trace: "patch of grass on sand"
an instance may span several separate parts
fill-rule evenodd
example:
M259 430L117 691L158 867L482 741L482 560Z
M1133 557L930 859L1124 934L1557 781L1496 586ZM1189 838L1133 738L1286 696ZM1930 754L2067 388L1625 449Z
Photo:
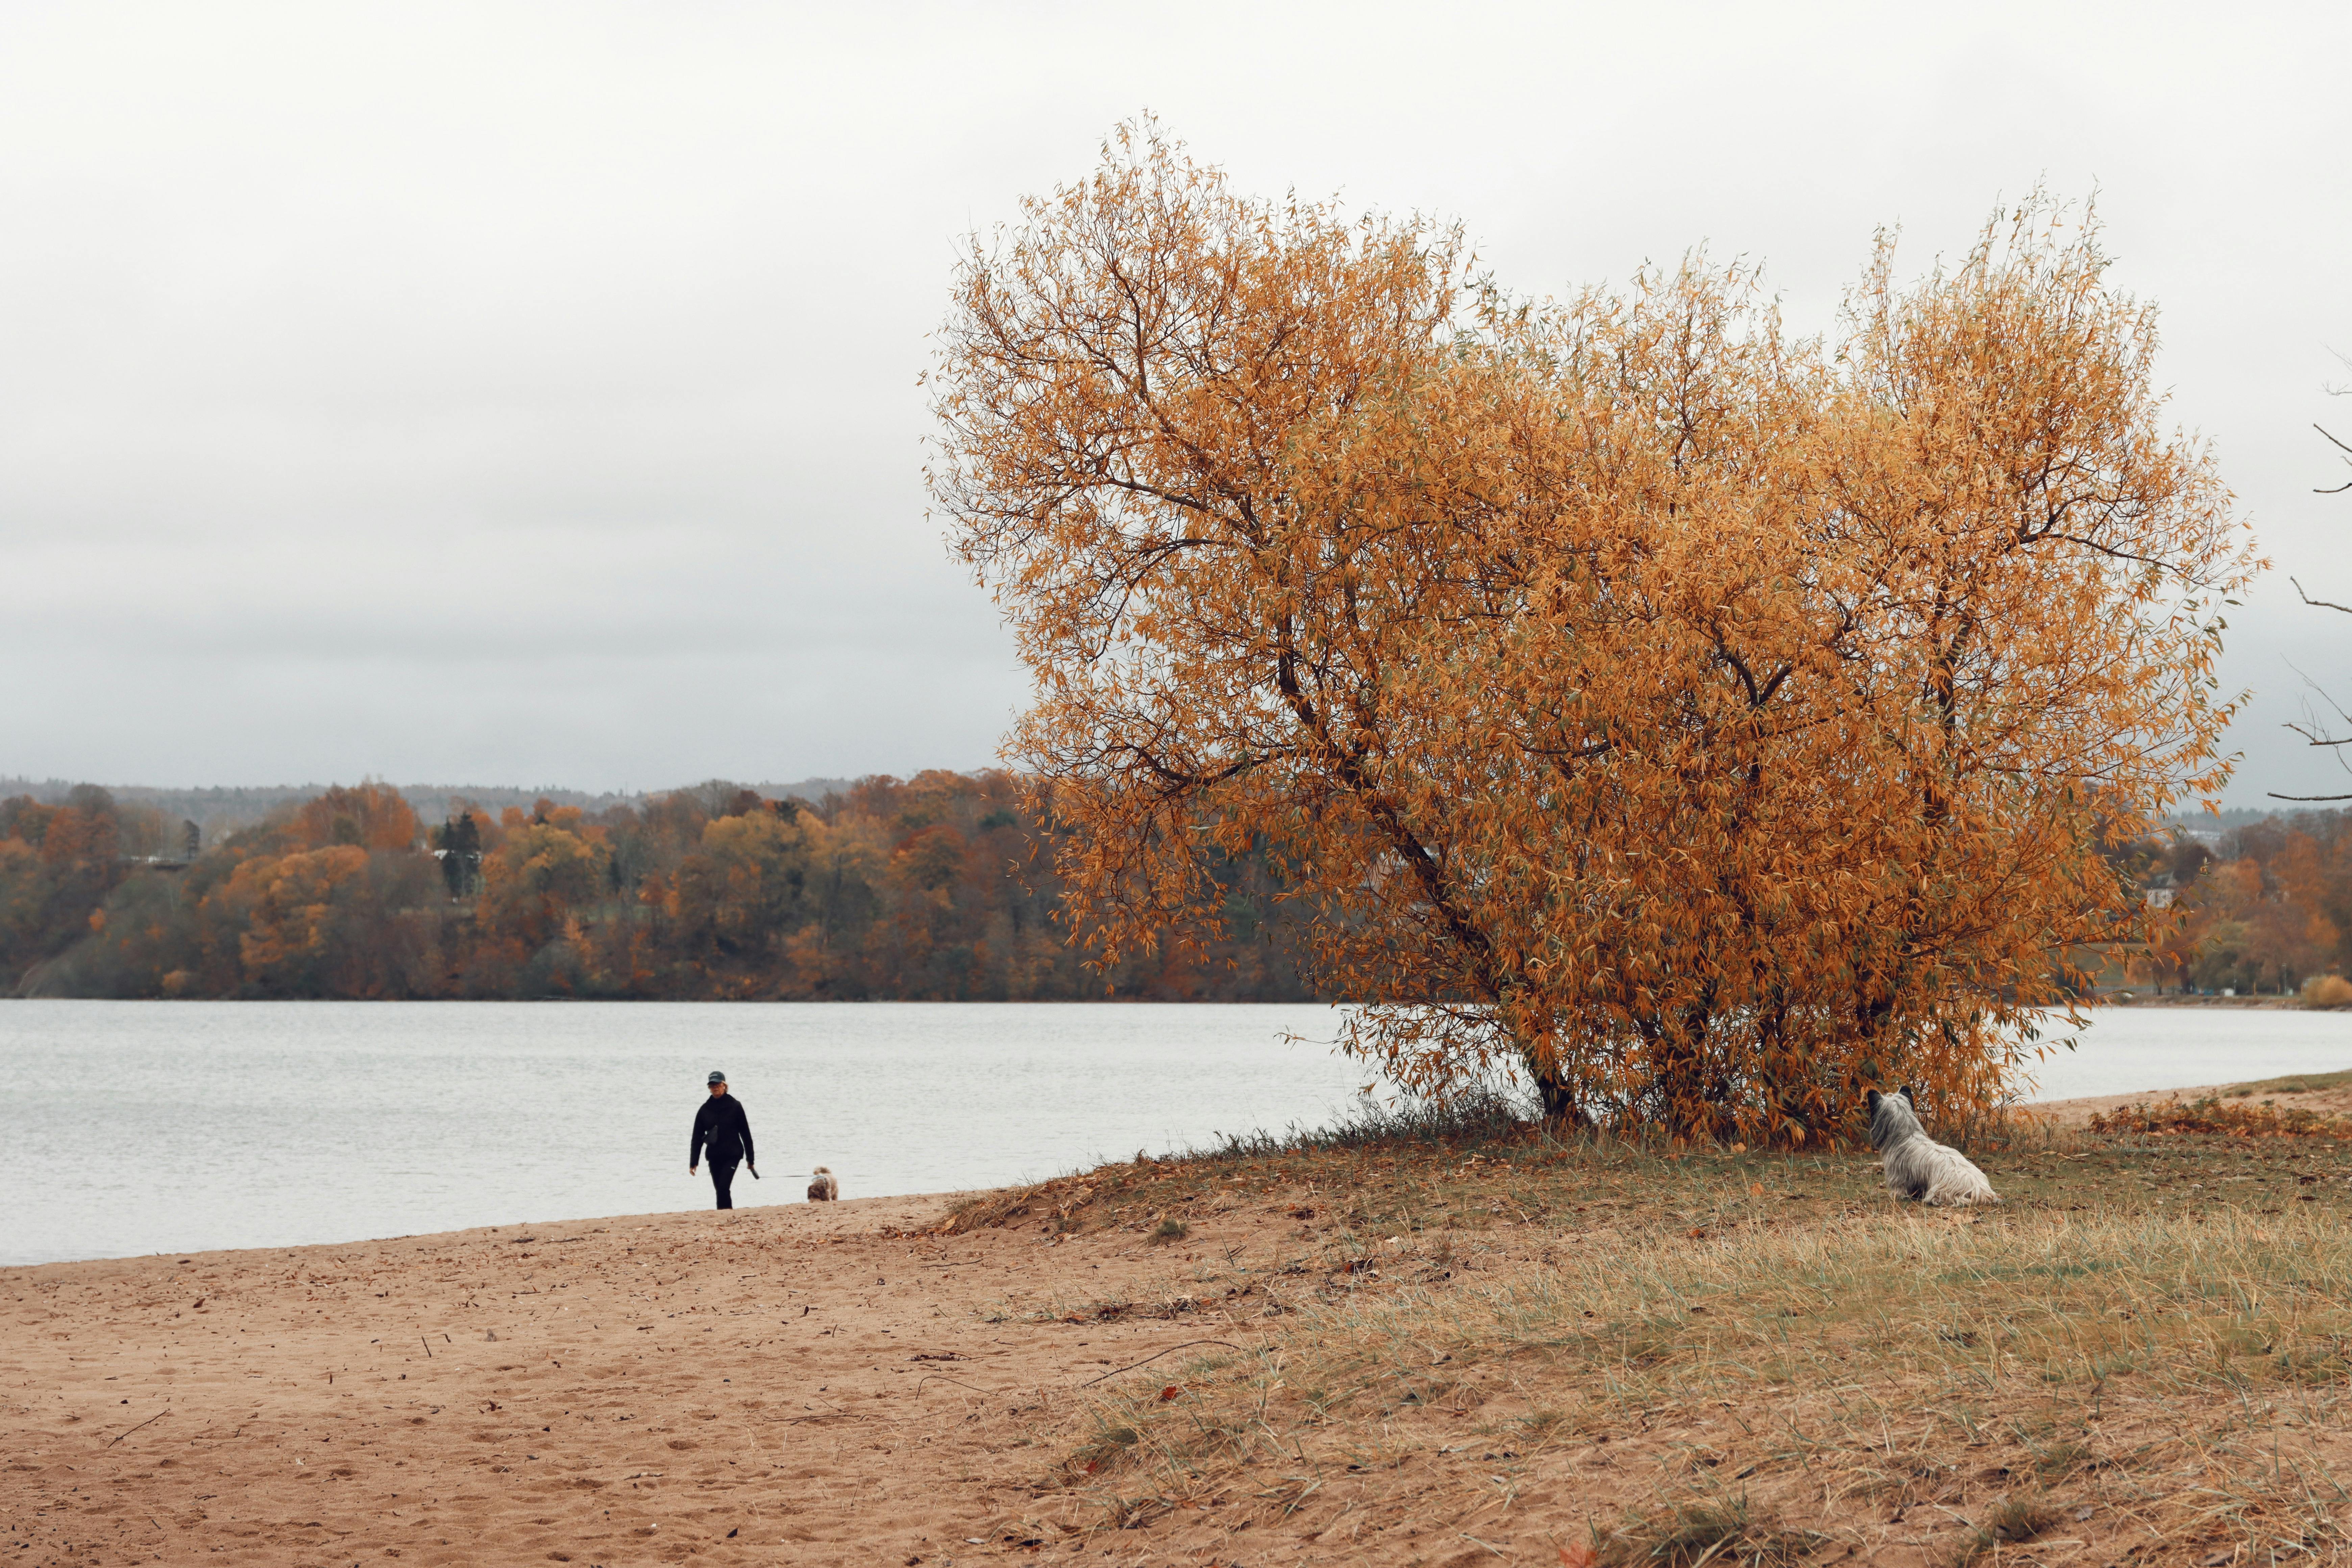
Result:
M1537 1223L1633 1205L1664 1205L1700 1229L1722 1214L1747 1212L1758 1175L1773 1174L1772 1201L1837 1204L1865 1199L1880 1184L1874 1170L1848 1152L1790 1156L1731 1149L1692 1149L1599 1137L1561 1138L1514 1116L1507 1101L1479 1100L1449 1111L1396 1111L1372 1104L1335 1130L1229 1140L1222 1146L1160 1159L1145 1158L968 1199L940 1227L947 1235L984 1227L1028 1227L1050 1234L1076 1234L1110 1228L1151 1233L1171 1216L1190 1222L1249 1205L1280 1200L1280 1212L1335 1244L1407 1232ZM2056 1149L2067 1136L2020 1121L1991 1137L1962 1141L1978 1151Z
M1105 1400L1106 1423L1138 1435L1120 1453L1161 1493L1249 1484L1263 1472L1400 1466L1445 1448L1463 1423L1412 1419L1430 1409L1468 1417L1509 1462L1617 1442L1616 1464L1646 1459L1662 1491L1717 1471L1742 1480L1735 1528L1727 1505L1664 1500L1608 1530L1624 1561L1696 1561L1703 1534L1732 1562L1786 1560L1796 1524L1928 1503L1949 1509L1987 1540L2013 1540L2049 1506L2017 1495L2051 1469L2087 1483L2072 1501L2129 1505L2172 1542L2243 1539L2270 1547L2352 1546L2338 1514L2349 1498L2305 1440L2316 1428L2342 1429L2352 1310L2352 1237L2339 1214L2265 1220L2228 1213L1977 1224L1907 1216L1755 1231L1717 1240L1668 1239L1507 1270L1471 1285L1304 1306L1255 1351L1204 1363L1181 1411L1151 1397Z
M1099 1170L974 1206L955 1223L1149 1231L1171 1215L1202 1220L1246 1205L1295 1225L1291 1259L1202 1301L1252 1330L1250 1344L1155 1368L1150 1388L1094 1390L1093 1436L1057 1472L1057 1485L1115 1524L1212 1508L1226 1521L1274 1523L1346 1491L1350 1529L1449 1537L1501 1513L1602 1563L1783 1563L1927 1542L1931 1561L1959 1563L2063 1535L2171 1562L2241 1548L2325 1561L2352 1553L2352 1163L2336 1138L2065 1132L2023 1121L1975 1142L2004 1205L1954 1213L1893 1203L1867 1151L1790 1155L1557 1139L1516 1124L1418 1138L1310 1141Z
M1681 1499L1627 1522L1622 1529L1602 1537L1592 1561L1606 1564L1658 1564L1685 1568L1713 1563L1767 1568L1800 1563L1823 1537L1809 1531L1788 1530L1769 1515L1759 1515L1745 1492L1727 1495L1703 1493Z
M2294 1075L2229 1086L2220 1091L2222 1096L2242 1098L2264 1094L2296 1094L2344 1088L2352 1085L2352 1070L2325 1073Z
M2093 1133L2189 1133L2264 1137L2315 1137L2352 1139L2352 1121L2298 1107L2281 1109L2269 1100L2252 1104L2240 1103L2234 1099L2208 1096L2185 1103L2176 1098L2091 1115L2087 1122Z

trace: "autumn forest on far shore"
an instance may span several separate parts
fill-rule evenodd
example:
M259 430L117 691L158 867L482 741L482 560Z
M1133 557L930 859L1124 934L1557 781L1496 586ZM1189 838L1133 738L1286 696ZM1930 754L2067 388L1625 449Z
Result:
M188 853L193 827L85 784L53 805L23 795L0 803L0 995L257 998L524 998L1297 1001L1313 996L1294 962L1296 920L1263 859L1237 858L1227 867L1226 940L1130 957L1107 972L1089 969L1055 917L1061 892L1022 782L1007 773L927 772L909 781L872 777L814 803L709 784L591 813L571 805L455 809L446 822L424 823L396 789L371 784L332 789Z
M1306 913L1264 856L1237 857L1224 867L1223 941L1168 941L1101 972L1070 941L1047 844L1058 827L1013 774L928 772L908 781L876 776L810 803L713 783L593 811L551 803L494 810L460 802L445 822L425 823L398 791L374 784L334 788L195 847L191 826L88 784L50 804L23 795L0 803L0 994L94 997L781 999L1294 1001L1323 997L1297 939ZM2179 914L2166 941L2107 973L2111 981L2218 992L2292 992L2312 978L2352 969L2352 813L2319 810L2111 849L2130 885Z

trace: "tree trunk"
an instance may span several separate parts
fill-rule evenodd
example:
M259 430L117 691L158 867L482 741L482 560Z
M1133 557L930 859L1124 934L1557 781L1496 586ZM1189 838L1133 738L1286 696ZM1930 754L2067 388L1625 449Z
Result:
M1530 1064L1530 1069L1539 1095L1542 1120L1547 1122L1559 1121L1577 1128L1585 1125L1587 1119L1581 1107L1573 1097L1569 1087L1550 1068Z

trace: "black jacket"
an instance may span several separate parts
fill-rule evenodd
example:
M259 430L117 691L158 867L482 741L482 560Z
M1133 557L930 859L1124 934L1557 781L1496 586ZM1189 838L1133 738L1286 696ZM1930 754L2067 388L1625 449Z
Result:
M689 1165L699 1163L706 1147L711 1163L756 1163L751 1134L742 1107L730 1093L709 1098L698 1108L693 1127L689 1151Z

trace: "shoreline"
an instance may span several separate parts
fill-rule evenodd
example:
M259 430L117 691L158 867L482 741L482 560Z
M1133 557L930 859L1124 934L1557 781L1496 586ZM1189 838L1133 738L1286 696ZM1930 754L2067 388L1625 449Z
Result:
M1789 1246L1880 1246L1888 1222L1985 1246L2102 1223L2088 1207L2164 1226L2193 1219L2139 1170L2146 1156L2010 1151L1982 1160L2007 1201L1982 1215L1895 1208L1869 1152L1756 1156L1732 1151L1554 1156L1522 1141L1479 1152L1345 1149L1238 1161L1114 1164L1026 1188L620 1215L341 1243L60 1262L0 1268L0 1458L12 1479L0 1507L26 1565L131 1562L486 1563L923 1564L1108 1552L1123 1563L1452 1563L1454 1534L1563 1541L1652 1497L1654 1471L1728 1440L1706 1405L1603 1426L1531 1454L1501 1454L1497 1433L1583 1398L1580 1359L1428 1372L1483 1356L1475 1336L1407 1357L1430 1391L1332 1440L1403 1445L1396 1462L1330 1464L1305 1492L1283 1479L1300 1461L1188 1491L1186 1449L1148 1480L1142 1426L1181 1436L1250 1375L1274 1398L1285 1359L1350 1354L1369 1313L1437 1313L1407 1338L1417 1348L1453 1319L1565 1277L1614 1279L1631 1258L1737 1276ZM2345 1150L2331 1141L2254 1140L2221 1156L2254 1223L2343 1227ZM1515 1518L1497 1516L1490 1471L1540 1465ZM2039 1104L2059 1125L2152 1094ZM2252 1098L2352 1106L2352 1086ZM1273 1417L1318 1424L1307 1382Z
M2130 1008L2206 1008L2246 1010L2286 1010L2325 1012L2352 1011L2352 1007L2305 1008L2297 994L2225 996L2206 994L2151 995L2120 992L2086 999L2082 1005L2089 1008L2111 1007Z
M177 1258L228 1258L243 1254L295 1253L307 1250L389 1246L447 1237L483 1235L519 1228L600 1226L643 1219L644 1214L517 1221L499 1226L471 1226L449 1230L215 1248L175 1249L0 1264L0 1280L14 1272L84 1264L129 1263ZM2244 1084L2221 1084L2018 1102L2016 1109L2066 1128L2082 1128L2093 1113L2106 1113L2137 1104L2223 1097L2250 1087ZM1014 1183L1000 1187L953 1190L838 1200L830 1207L845 1214L876 1205L949 1205L989 1194L1020 1190L1025 1184ZM2352 1085L2302 1092L2264 1091L2254 1099L2283 1110L2303 1109L2326 1116L2352 1116ZM746 1204L736 1213L751 1214L826 1207L797 1200L776 1204ZM689 1215L714 1211L698 1210L648 1211L655 1215ZM1047 1181L1084 1180L1083 1170Z

